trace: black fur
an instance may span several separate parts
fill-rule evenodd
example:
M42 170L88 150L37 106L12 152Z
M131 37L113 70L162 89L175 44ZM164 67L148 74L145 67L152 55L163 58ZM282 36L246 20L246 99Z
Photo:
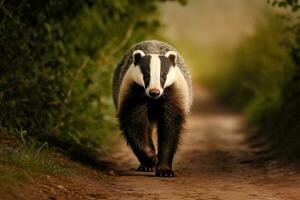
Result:
M130 87L130 89L120 107L120 110L118 115L120 122L121 129L128 143L137 157L141 164L140 168L141 170L146 169L145 171L150 171L156 165L156 176L174 176L172 169L173 158L177 148L181 132L182 132L185 116L182 107L178 101L178 97L174 86L171 86L165 89L163 95L157 99L150 99L145 93L144 88L134 83ZM157 124L158 138L158 154L156 154L152 139L152 128L155 123Z
M145 83L145 87L148 87L150 80L150 69L151 55L146 55L142 57L140 57L140 54L136 54L135 56L134 65L137 66L137 64L140 68L143 75L144 83ZM169 72L171 66L176 66L174 65L173 64L171 58L170 58L163 56L159 56L159 58L161 62L161 68L160 79L161 87L164 88L164 87L168 72ZM158 65L157 67L159 67Z
M159 56L161 63L161 70L160 77L161 75L160 82L163 89L166 81L167 75L169 71L171 66L174 66L171 61L170 58L168 58L164 56Z
M144 83L146 88L149 84L150 80L150 65L151 57L150 55L146 55L142 57L135 62L134 65L139 65L140 68L143 75Z

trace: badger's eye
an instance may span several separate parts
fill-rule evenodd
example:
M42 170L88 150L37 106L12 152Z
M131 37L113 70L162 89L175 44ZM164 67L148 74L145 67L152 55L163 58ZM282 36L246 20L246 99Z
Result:
M164 79L166 79L166 74L161 74L161 78Z

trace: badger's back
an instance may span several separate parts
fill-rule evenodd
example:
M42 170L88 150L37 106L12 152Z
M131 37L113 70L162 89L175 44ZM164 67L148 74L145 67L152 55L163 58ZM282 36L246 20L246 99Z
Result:
M137 50L141 50L146 54L159 54L163 55L167 52L170 51L174 51L177 53L177 57L176 64L178 66L182 73L189 88L189 95L190 105L192 101L192 85L191 80L190 73L182 57L177 51L177 50L167 43L155 40L147 40L149 41L144 41L135 45L130 49L129 49L118 64L115 70L113 78L113 97L115 106L119 105L118 104L118 97L120 89L121 84L125 74L133 62L133 57L132 55L133 51Z

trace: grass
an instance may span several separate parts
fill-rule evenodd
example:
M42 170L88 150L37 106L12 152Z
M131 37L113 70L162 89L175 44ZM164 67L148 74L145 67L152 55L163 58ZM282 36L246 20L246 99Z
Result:
M54 159L54 153L49 150L44 150L39 148L37 149L33 146L23 146L22 148L16 149L10 148L6 148L2 154L0 160L0 164L3 165L8 165L20 168L32 173L54 173L58 172L63 171L63 169L61 165Z
M8 166L2 165L0 165L0 186L3 186L9 183L13 183L18 182L15 180L21 181L21 182L25 181L29 179L28 175L25 171L13 168Z
M0 137L1 141L0 148L0 188L3 189L7 188L11 185L16 185L24 183L39 175L64 173L67 172L67 169L62 163L59 159L58 153L52 149L48 147L47 143L40 144L39 142L30 139L26 137L27 132L23 130L16 130L10 133L4 129L0 129Z
M0 198L7 199L6 196L11 196L8 194L12 194L16 193L13 191L19 191L20 187L24 186L26 184L32 180L30 175L25 170L11 166L4 165L0 164Z

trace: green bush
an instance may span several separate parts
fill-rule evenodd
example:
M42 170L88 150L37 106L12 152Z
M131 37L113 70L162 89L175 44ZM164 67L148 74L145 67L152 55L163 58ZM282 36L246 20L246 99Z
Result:
M268 137L272 143L286 159L287 155L297 156L299 159L300 151L300 91L300 22L298 17L299 13L300 6L298 0L281 0L279 1L272 1L274 5L290 10L296 13L285 17L289 20L285 20L286 24L287 30L290 33L294 35L292 42L289 43L289 58L292 64L292 68L291 69L287 80L284 84L282 88L282 97L281 104L276 115L274 115L262 126L260 132L268 136ZM283 38L285 41L290 40L288 37ZM294 16L295 17L294 21L289 18Z
M289 19L293 16L289 11L288 15L280 16L272 14L267 23L258 24L255 34L251 37L246 38L237 49L232 52L231 62L226 75L218 77L218 81L215 82L216 93L220 99L234 107L245 112L249 120L258 127L257 136L262 137L276 149L277 155L282 155L286 158L290 155L300 155L300 69L300 27L299 18ZM280 0L273 0L272 4L295 12L300 9L298 1Z
M291 64L288 53L288 48L283 42L283 40L286 35L284 26L277 17L270 16L268 21L257 25L255 34L244 39L242 43L232 52L231 63L230 61L226 74L219 77L215 85L216 93L221 100L240 110L244 110L251 122L257 123L262 121L278 109L281 102L282 88L289 76L292 67Z
M12 129L24 129L33 136L43 140L48 140L51 144L58 145L71 153L86 152L94 149L103 150L105 138L111 138L116 129L115 116L111 98L111 78L114 67L125 49L136 42L153 36L159 25L157 14L157 1L135 0L80 0L76 1L60 0L48 0L42 1L26 0L22 1L14 0L1 0L0 6L0 126Z

